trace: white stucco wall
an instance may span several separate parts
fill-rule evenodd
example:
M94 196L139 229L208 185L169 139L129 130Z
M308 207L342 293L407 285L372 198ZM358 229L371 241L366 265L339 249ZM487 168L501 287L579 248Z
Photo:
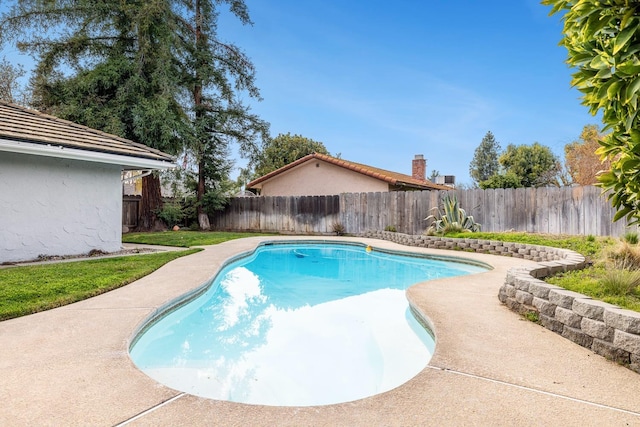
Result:
M83 254L95 249L110 252L121 249L122 186L120 179L120 166L30 155L0 152L0 263L35 259L40 255L72 255Z
M262 183L261 195L270 196L328 195L335 195L343 193L362 192L384 192L389 191L388 183L320 160L310 160L290 170L284 172L269 180Z

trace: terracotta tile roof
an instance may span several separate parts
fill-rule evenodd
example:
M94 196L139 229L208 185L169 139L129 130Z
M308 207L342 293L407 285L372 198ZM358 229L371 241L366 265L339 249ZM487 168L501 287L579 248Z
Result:
M46 145L59 146L76 149L141 158L160 161L173 162L173 157L167 154L141 144L68 121L64 120L16 105L0 101L0 145L3 139Z
M257 179L247 184L247 188L251 188L305 162L315 159L321 160L380 180L390 184L411 189L432 190L449 190L452 188L442 185L436 184L427 180L420 180L408 175L377 168L362 164L349 161L318 153L313 153L297 160Z

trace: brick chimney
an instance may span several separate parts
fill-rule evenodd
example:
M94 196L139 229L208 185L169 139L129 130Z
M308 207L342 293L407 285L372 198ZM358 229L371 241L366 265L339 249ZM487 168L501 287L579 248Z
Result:
M426 180L426 161L423 155L419 154L421 155L416 155L412 162L412 177L415 179Z

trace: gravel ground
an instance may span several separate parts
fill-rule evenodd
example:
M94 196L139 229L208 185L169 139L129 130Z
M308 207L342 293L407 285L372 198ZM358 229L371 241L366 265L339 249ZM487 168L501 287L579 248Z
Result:
M14 266L30 264L37 264L55 262L61 262L110 257L158 252L158 250L150 248L134 248L132 249L123 249L119 251L111 252L106 252L98 250L93 250L86 254L58 256L56 255L48 256L42 255L35 259L26 261L14 262L5 262L0 264L0 266Z

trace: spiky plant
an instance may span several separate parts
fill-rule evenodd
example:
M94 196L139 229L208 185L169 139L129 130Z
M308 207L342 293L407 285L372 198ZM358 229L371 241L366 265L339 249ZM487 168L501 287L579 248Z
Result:
M459 232L463 231L476 232L481 231L481 224L475 222L473 216L467 214L465 210L460 207L457 197L455 193L446 193L443 198L442 212L438 206L431 209L436 212L424 219L431 222L426 232L428 234L445 234L453 232Z

